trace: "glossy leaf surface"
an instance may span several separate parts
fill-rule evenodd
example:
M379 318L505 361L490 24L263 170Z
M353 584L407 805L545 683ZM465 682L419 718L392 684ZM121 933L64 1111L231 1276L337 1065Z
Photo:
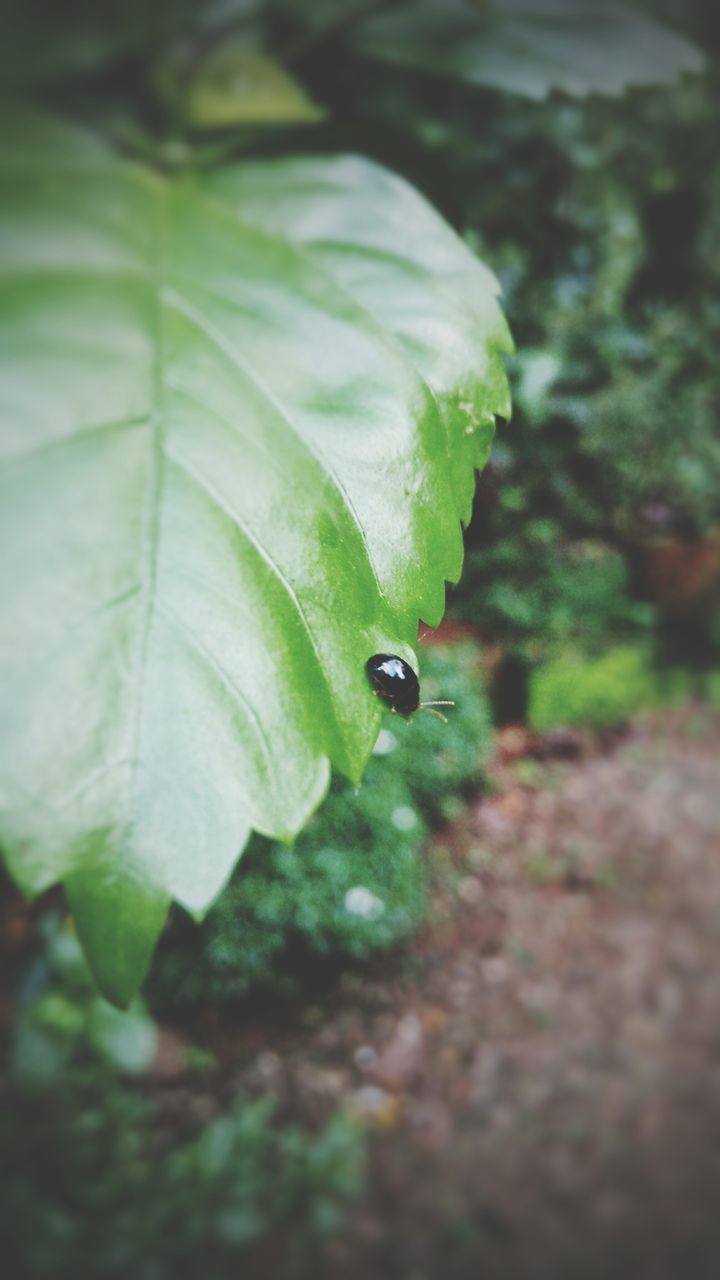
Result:
M171 898L200 915L219 892L251 829L291 839L323 796L332 765L358 780L377 734L380 711L365 679L365 661L377 651L411 654L419 616L435 624L443 611L444 579L457 579L462 561L461 521L469 515L474 467L486 459L495 412L507 412L507 390L498 352L509 347L492 277L417 193L395 176L360 158L329 158L253 163L211 176L165 180L116 157L90 136L40 118L3 127L0 534L3 546L0 635L2 840L12 874L29 894L64 879L87 955L105 993L122 1003L137 989Z

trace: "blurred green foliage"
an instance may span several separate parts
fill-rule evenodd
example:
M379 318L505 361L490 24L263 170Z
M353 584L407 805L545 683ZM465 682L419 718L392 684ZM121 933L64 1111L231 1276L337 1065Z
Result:
M711 705L720 704L720 671L696 672L684 667L658 666L649 644L613 646L600 657L592 658L569 654L546 663L532 672L530 679L528 720L532 727L541 732L558 727L571 726L602 729L622 725L638 712L664 706L673 706L697 698Z
M609 639L642 634L651 627L655 613L650 605L631 598L627 565L619 551L598 538L567 540L561 522L545 515L523 519L520 512L517 528L477 549L468 570L468 585L456 607L477 617L489 638L498 639L523 651L530 659L539 658L559 647L578 646L588 653L601 651ZM501 492L502 507L507 510L507 495L522 494L520 487Z
M720 100L713 72L659 95L631 94L623 105L550 103L532 118L507 100L497 107L490 136L481 128L472 152L487 185L470 199L465 225L501 272L519 352L515 365L515 418L499 436L488 473L481 479L466 574L454 601L454 611L533 655L581 644L590 652L619 639L638 637L653 624L652 594L637 572L637 548L662 539L703 537L720 523L720 444L716 419L720 395L717 227L720 223L720 186L711 149L720 128ZM505 185L493 170L501 154L516 178Z
M236 996L258 983L291 988L305 972L304 962L327 967L340 957L358 957L401 940L421 921L425 910L427 869L422 850L429 827L455 814L460 793L482 786L482 765L491 744L490 715L474 651L454 647L450 656L434 648L423 649L421 673L423 698L446 697L456 700L445 725L419 711L410 720L388 713L360 788L335 778L329 797L292 847L257 838L249 847L226 890L200 927L177 911L159 949L149 984L150 997L161 1004Z
M42 1090L57 1079L63 1071L76 1071L88 1056L109 1068L129 1074L142 1073L153 1059L156 1049L155 1026L140 998L136 998L126 1012L121 1012L99 995L91 978L75 933L61 926L57 916L43 918L39 926L41 946L26 985L32 996L18 1026L13 1048L13 1070L27 1088Z
M205 1126L168 1124L148 1091L122 1077L146 1071L155 1048L155 1025L141 1006L124 1014L101 1002L112 1017L112 1034L98 1030L96 996L73 934L54 917L44 921L44 945L25 983L26 1002L14 1036L0 1122L0 1229L13 1280L35 1277L135 1277L139 1280L174 1280L199 1273L219 1279L236 1275L252 1251L280 1232L285 1263L297 1259L342 1225L343 1207L362 1185L364 1138L347 1115L338 1110L318 1132L276 1122L273 1099L236 1100L224 1115L208 1091L207 1062L200 1086L216 1115ZM139 1025L146 1053L138 1054ZM188 1052L187 1075L193 1072L193 1055Z
M532 673L530 684L529 721L533 728L542 731L561 726L604 728L622 724L634 713L654 705L659 699L658 679L648 649L638 646L618 646L596 659L565 658L552 661Z
M621 102L594 98L578 103L556 96L532 108L516 98L406 76L399 82L376 73L373 96L356 93L355 118L362 147L374 132L383 160L399 166L428 194L499 273L518 352L513 362L514 414L512 423L499 430L489 466L480 478L463 579L450 598L452 612L532 660L578 645L589 652L654 633L657 600L641 571L639 548L665 539L700 540L720 525L720 438L718 434L720 297L720 190L715 141L720 131L716 22L703 6L670 4L646 6L696 38L710 56L707 71L662 92L631 92ZM720 609L716 593L698 622L709 630Z

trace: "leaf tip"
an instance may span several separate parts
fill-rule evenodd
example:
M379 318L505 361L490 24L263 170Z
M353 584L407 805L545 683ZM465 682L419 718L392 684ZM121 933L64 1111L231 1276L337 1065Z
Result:
M108 875L102 867L98 869L84 868L70 875L65 883L66 894L81 944L94 979L102 995L115 1006L126 1010L138 991L147 973L159 934L166 920L169 904L167 896L155 888L132 879Z

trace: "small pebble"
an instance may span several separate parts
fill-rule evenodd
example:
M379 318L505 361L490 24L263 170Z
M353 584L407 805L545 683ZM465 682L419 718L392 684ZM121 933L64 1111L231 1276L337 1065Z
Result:
M372 1069L377 1064L378 1056L374 1048L370 1045L365 1044L358 1047L353 1054L353 1059L357 1068L362 1071L367 1071Z
M476 905L482 897L484 892L483 886L480 880L474 876L465 876L458 884L457 892L462 901L469 905Z

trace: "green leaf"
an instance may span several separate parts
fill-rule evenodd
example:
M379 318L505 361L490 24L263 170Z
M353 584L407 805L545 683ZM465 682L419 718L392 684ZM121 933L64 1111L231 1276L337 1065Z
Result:
M378 732L380 710L368 687L363 664L374 651L397 652L412 660L418 616L435 625L443 612L445 579L457 580L462 560L461 522L469 517L475 467L487 457L495 412L509 412L500 352L510 345L492 277L412 187L367 160L343 157L249 163L211 176L166 180L118 158L90 135L44 118L6 119L0 137L4 190L2 231L0 521L2 544L0 644L0 833L12 875L30 895L64 879L92 970L108 998L126 1004L141 981L171 898L201 916L222 887L252 829L289 841L326 792L331 764L358 780Z
M87 1015L87 1039L97 1053L119 1071L131 1074L141 1074L149 1068L155 1056L157 1048L157 1032L155 1024L140 999L135 1000L127 1011L120 1011L99 996L91 1001Z
M324 112L307 95L300 84L273 59L236 40L226 42L207 59L189 85L183 103L184 118L195 128L209 128L239 125L315 123L323 118Z
M472 84L508 90L535 99L542 99L554 88L580 97L590 93L619 94L630 86L672 82L683 71L699 71L704 60L692 43L628 6L608 0L458 0L407 0L364 21L353 30L353 41L361 51L379 59L461 79Z

